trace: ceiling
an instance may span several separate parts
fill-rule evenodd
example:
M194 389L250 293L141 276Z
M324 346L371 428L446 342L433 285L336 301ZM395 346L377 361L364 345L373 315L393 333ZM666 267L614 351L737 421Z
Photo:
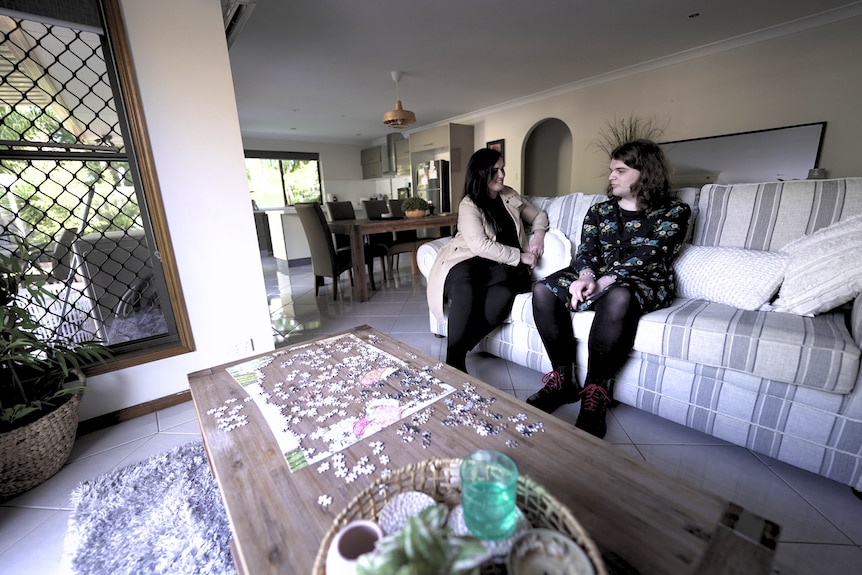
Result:
M568 89L708 52L724 49L862 14L862 3L845 0L622 0L441 0L427 1L393 0L222 0L223 5L250 3L240 30L236 30L229 51L242 135L365 145L380 139L395 130L382 124L382 114L394 107L396 88L390 71L402 71L398 92L405 108L416 113L417 123L410 130L536 97L541 94Z

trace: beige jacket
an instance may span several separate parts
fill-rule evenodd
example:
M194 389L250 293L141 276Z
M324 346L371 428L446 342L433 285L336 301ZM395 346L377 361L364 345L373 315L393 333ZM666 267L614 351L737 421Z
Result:
M533 229L548 230L549 220L546 212L540 210L508 186L501 193L506 208L513 219L520 242L521 249L497 243L495 232L486 221L482 212L470 198L466 197L460 201L458 216L458 230L454 238L439 251L429 274L426 295L430 310L439 321L444 321L443 306L443 291L445 280L451 268L458 263L477 256L497 262L515 266L520 263L520 253L529 251L529 239L522 222L530 223Z

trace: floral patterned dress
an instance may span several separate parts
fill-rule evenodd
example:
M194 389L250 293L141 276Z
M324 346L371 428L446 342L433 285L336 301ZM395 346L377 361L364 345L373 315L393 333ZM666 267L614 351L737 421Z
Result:
M587 268L593 270L598 277L612 275L616 277L615 285L631 286L643 312L647 313L670 305L674 297L676 286L672 263L680 251L687 231L691 210L690 205L674 199L664 205L641 211L622 210L615 198L592 206L585 216L580 244L570 266L552 274L541 281L574 311L589 310L593 302L606 292L601 292L572 308L569 286L578 279L579 272Z

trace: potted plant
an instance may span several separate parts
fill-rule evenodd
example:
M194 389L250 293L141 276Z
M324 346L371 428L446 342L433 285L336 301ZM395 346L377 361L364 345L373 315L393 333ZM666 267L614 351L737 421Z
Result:
M10 497L34 487L56 473L69 458L77 429L79 405L85 382L82 369L87 365L106 362L112 355L108 348L94 340L77 343L58 333L44 329L30 311L33 307L46 309L59 298L44 287L47 276L39 267L32 264L30 246L26 240L12 237L15 248L0 251L0 499Z
M416 196L404 199L402 203L402 210L406 217L420 217L424 216L430 204L423 198Z
M605 127L599 131L599 135L590 142L590 146L608 156L619 146L627 142L638 139L658 140L663 134L668 124L660 125L656 117L642 118L632 114L625 118L615 117L613 122L607 121Z
M360 556L357 562L357 575L417 575L434 574L471 575L479 572L479 566L488 556L488 551L484 544L477 538L469 536L456 536L446 525L448 510L445 504L437 504L429 507L410 517L402 530L378 541L374 551Z

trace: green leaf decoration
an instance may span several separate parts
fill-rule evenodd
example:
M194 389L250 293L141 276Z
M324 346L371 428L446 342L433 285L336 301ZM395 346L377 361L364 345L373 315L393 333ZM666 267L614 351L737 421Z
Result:
M374 551L360 557L357 562L357 575L467 575L474 572L486 555L487 550L480 540L474 537L460 537L455 535L445 526L449 510L443 503L427 508L409 518L405 526L400 532L387 536L378 542Z

